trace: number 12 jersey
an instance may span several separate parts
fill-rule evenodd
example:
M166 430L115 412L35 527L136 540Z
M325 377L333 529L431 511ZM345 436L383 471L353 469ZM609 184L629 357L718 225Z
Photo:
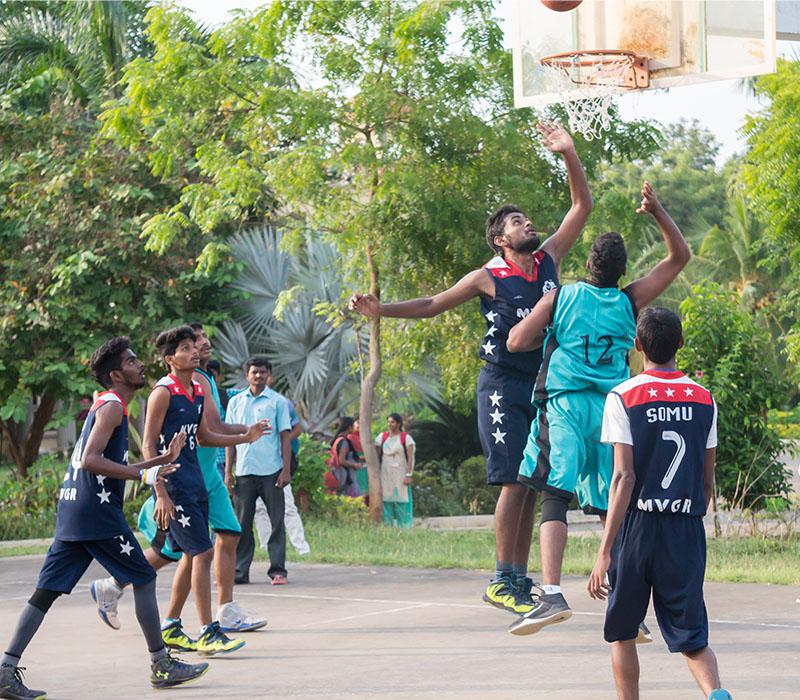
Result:
M704 492L704 467L706 450L717 446L717 407L709 391L678 371L648 370L620 384L609 393L606 400L601 438L604 443L619 443L632 445L636 482L628 510L701 516L706 512Z

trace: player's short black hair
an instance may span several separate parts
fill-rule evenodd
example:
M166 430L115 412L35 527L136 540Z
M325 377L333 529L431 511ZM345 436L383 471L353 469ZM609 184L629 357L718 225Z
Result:
M108 389L113 385L110 376L110 372L121 369L122 353L131 347L129 337L122 337L115 337L108 340L93 353L90 360L90 367L93 377L103 388Z
M184 325L161 332L156 340L156 348L161 357L164 358L169 355L174 355L180 342L187 339L196 340L196 336L192 328L188 325Z
M198 322L193 322L186 324L194 331L202 331L204 328L203 324Z
M503 234L505 221L508 216L515 213L520 213L527 216L523 210L516 206L511 204L505 204L500 207L487 219L485 228L486 234L486 241L489 246L495 253L502 254L502 249L495 244L494 238Z
M270 361L264 356L252 356L246 361L245 366L245 373L247 373L251 367L265 367L268 372L272 373L272 366Z
M402 429L403 425L403 417L398 413L390 413L388 417L393 419L394 421L398 423L400 428Z
M662 307L650 307L640 312L637 323L636 334L644 353L649 360L658 364L664 364L672 360L680 346L683 338L681 321L678 315L669 309Z
M600 235L591 245L588 258L588 268L592 281L602 287L614 287L625 272L627 264L627 254L623 238L619 233L612 231Z

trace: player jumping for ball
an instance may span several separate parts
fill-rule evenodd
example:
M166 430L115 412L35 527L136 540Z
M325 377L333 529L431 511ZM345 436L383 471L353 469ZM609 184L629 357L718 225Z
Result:
M730 694L721 688L716 658L708 643L708 619L703 597L706 545L703 518L713 493L717 437L717 408L710 392L676 369L675 353L684 344L679 316L664 308L650 308L640 315L636 331L636 349L644 354L644 372L616 386L606 398L601 440L613 445L614 465L606 527L587 589L592 598L609 598L604 629L605 641L612 643L612 665L619 700L639 700L639 667L635 639L652 597L658 624L671 653L682 653L699 687L710 700L730 700ZM605 575L613 567L610 595Z
M543 295L557 286L559 265L577 240L592 209L593 202L583 168L570 135L558 125L540 124L538 128L548 150L562 155L567 170L572 204L557 231L542 243L530 217L516 206L503 205L489 218L486 225L486 241L497 256L484 266L467 274L452 287L433 296L388 304L381 303L372 295L353 295L349 307L365 315L411 318L432 317L478 296L487 327L479 353L485 363L478 378L478 431L487 463L487 483L502 486L495 511L496 571L483 596L490 605L519 614L532 610L531 583L527 576L535 503L534 493L516 481L524 444L534 413L531 403L531 395L542 357L540 348L517 354L508 353L505 342L511 329L530 312Z
M612 465L611 449L599 441L606 393L629 375L628 353L633 347L637 311L654 301L674 280L688 262L691 253L679 229L658 200L649 182L644 182L639 213L650 213L659 227L668 253L649 273L619 290L617 284L626 269L627 255L623 239L617 232L604 233L592 245L587 263L588 280L564 286L545 296L529 316L511 330L508 342L509 351L525 351L539 343L545 328L550 327L545 341L543 359L534 394L537 412L519 470L519 480L533 489L542 491L540 540L543 594L536 598L534 608L509 626L510 633L524 635L538 632L543 626L567 620L572 614L560 588L562 560L567 540L567 507L575 493L585 511L605 516Z
M105 390L98 395L87 416L59 494L55 538L47 553L35 591L26 605L0 664L0 697L13 700L43 700L46 692L28 689L23 683L19 661L56 598L71 592L94 559L120 582L133 584L135 611L150 653L152 686L162 688L180 685L200 677L207 671L208 664L188 665L173 659L167 651L161 637L155 586L156 573L148 563L124 516L122 506L126 480L136 480L148 484L163 483L165 476L178 474L175 462L185 442L185 435L174 435L164 453L139 464L127 464L128 446L128 420L126 408L137 390L145 385L144 366L132 350L128 338L118 337L108 341L93 354L90 363L93 376Z

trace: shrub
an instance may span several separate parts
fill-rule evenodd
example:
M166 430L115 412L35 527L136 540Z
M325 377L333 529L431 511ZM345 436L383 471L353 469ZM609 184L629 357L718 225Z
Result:
M292 479L292 487L300 510L325 510L325 496L324 475L327 469L328 449L326 445L306 434L300 434L300 447L298 455L298 468Z
M414 515L418 517L427 517L460 515L468 513L464 500L461 486L444 460L435 460L427 462L421 462L416 465L413 481L413 497Z
M489 514L494 512L499 494L499 488L495 486L489 486L486 482L486 459L482 455L470 457L458 466L456 477L461 488L463 502L471 514Z
M369 511L363 498L328 494L323 492L322 497L318 503L315 512L318 516L337 524L367 525L369 521Z
M51 537L54 532L59 490L63 481L67 460L63 456L52 454L41 456L31 467L28 478L10 478L0 482L0 540L8 540Z
M707 282L693 287L692 294L681 303L683 319L685 346L678 354L678 366L690 376L697 376L700 382L711 390L718 405L717 490L729 507L764 508L764 498L771 496L787 496L789 489L788 474L779 460L781 446L779 434L767 424L767 410L779 400L785 387L768 364L770 336L766 328L760 325L756 318L740 307L736 295L723 289L717 284Z

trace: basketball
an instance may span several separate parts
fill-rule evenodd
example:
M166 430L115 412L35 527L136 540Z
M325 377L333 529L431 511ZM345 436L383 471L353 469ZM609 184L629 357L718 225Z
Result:
M564 12L572 10L579 6L583 0L540 0L543 5L549 9L560 12Z

